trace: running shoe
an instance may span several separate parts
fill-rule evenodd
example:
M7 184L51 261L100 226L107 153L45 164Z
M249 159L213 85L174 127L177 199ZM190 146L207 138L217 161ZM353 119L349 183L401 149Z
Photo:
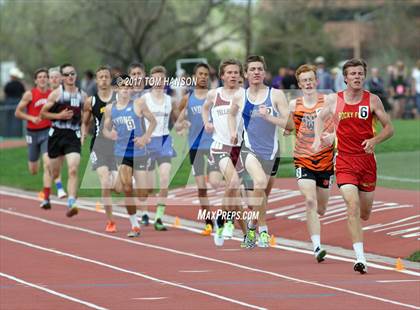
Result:
M315 257L318 263L320 263L324 261L325 259L326 254L327 254L326 250L322 249L319 247L318 246L314 253L315 255Z
M141 224L145 226L148 226L149 224L149 216L146 214L144 214L141 219Z
M131 230L127 235L127 237L132 238L140 236L141 229L139 228L141 227L138 227L134 226L134 228L133 226Z
M62 199L67 197L67 194L64 189L61 188L57 190L57 197L60 199Z
M66 216L68 217L72 217L78 214L79 211L77 206L75 203L69 208L68 209L67 213L66 211Z
M244 235L243 240L242 242L241 240L240 247L242 248L246 248L246 235Z
M226 239L231 239L233 236L234 228L234 224L230 221L229 221L224 225L223 232L223 238Z
M41 204L40 203L40 208L41 208L45 210L49 210L51 209L51 205L49 200L43 200Z
M106 227L105 231L109 233L113 233L117 232L116 226L115 222L111 221L108 221Z
M245 244L246 248L252 249L253 248L256 246L256 233L255 229L248 229L247 232L245 240Z
M160 218L159 218L155 220L154 227L156 231L165 231L167 230L166 226L165 226Z
M212 232L213 228L211 224L206 224L205 228L204 229L201 233L203 236L210 236Z
M223 226L221 227L217 227L216 231L214 235L214 242L216 246L223 246L224 240L223 231L224 233L224 228Z
M366 261L361 260L357 260L354 265L354 271L356 272L360 272L358 273L363 274L367 273L367 265Z
M258 247L267 248L269 247L269 242L270 238L269 234L265 231L264 231L260 233L258 240Z

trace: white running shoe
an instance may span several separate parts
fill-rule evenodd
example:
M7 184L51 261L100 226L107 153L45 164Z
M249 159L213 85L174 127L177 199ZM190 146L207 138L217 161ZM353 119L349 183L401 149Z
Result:
M224 239L231 239L233 236L234 228L234 224L232 222L228 221L228 222L224 224L223 231L223 233L222 234Z
M216 226L217 227L215 232L214 235L214 241L215 245L219 247L223 246L224 242L223 231L224 233L224 229L225 228L221 227L220 228Z
M354 265L354 271L361 273L359 274L363 274L367 273L367 264L365 260L357 260Z
M62 199L67 197L67 194L64 189L60 188L62 189L58 189L57 191L57 195L59 199Z

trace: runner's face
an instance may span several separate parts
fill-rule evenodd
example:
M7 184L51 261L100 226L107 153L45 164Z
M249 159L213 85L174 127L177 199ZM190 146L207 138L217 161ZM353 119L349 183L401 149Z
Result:
M200 88L208 88L209 72L209 71L207 68L203 67L199 67L196 71L195 76L197 80L197 86Z
M51 88L53 89L57 88L60 85L61 81L61 77L62 79L60 72L56 71L55 71L51 73L50 72L49 79L49 83Z
M109 70L101 70L96 73L96 80L98 88L103 90L108 89L111 87L111 75Z
M356 66L354 67L350 67L346 69L346 76L344 77L347 84L348 88L354 89L356 90L363 89L363 84L365 80L365 75L364 71L363 66Z
M165 80L166 76L164 73L160 72L152 74L153 83L152 88L157 89L164 89L165 85Z
M132 88L130 86L122 85L118 87L118 95L120 99L126 101L130 99L131 97Z
M232 65L227 65L224 69L224 71L221 77L223 81L224 86L231 89L239 87L238 86L238 82L240 77L239 66L234 64Z
M63 69L62 74L63 78L63 82L67 85L74 86L77 78L77 74L74 68L75 67L69 66L64 68Z
M250 85L257 85L262 84L265 78L265 71L263 63L259 62L252 62L248 64L248 68L246 74L246 76Z
M312 94L316 92L317 80L314 72L312 71L307 71L309 72L304 72L299 75L299 79L298 84L301 89L302 89L303 93L307 95Z
M48 74L45 72L41 72L39 73L38 73L36 78L35 83L39 88L46 88L48 84Z
M135 87L139 87L140 85L144 85L145 72L140 68L138 67L134 67L136 68L132 68L129 73L130 77L133 79L134 85Z

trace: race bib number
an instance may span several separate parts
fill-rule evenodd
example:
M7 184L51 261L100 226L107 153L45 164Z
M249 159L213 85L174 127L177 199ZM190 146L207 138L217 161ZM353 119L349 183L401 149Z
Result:
M297 168L296 169L296 178L299 179L302 177L302 169L303 168L299 167Z
M132 119L128 119L130 120L127 120L126 124L128 132L129 131L134 130L136 128L135 125L134 121Z
M32 136L26 135L26 140L27 144L32 144Z
M359 109L359 118L362 119L367 119L369 114L369 107L367 106L360 106Z

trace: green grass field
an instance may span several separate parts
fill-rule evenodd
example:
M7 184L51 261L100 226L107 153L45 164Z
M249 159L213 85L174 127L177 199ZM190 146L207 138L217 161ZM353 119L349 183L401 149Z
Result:
M412 120L394 121L395 131L395 136L377 147L378 177L378 185L393 188L419 190L420 182L420 121ZM29 175L27 168L27 151L26 147L11 149L1 150L1 167L0 184L24 189L37 191L41 189L42 177L41 173L35 176ZM186 137L179 137L174 135L174 145L178 155L173 161L171 188L182 186L188 183L193 183L193 178L190 172L191 168L189 164L187 153ZM91 170L88 158L88 142L82 150L82 161L80 169L80 178L81 188L79 192L79 196L99 196L99 183L95 173ZM293 137L280 137L282 161L277 177L295 177L292 162ZM66 183L67 176L66 169L63 169L63 179Z

